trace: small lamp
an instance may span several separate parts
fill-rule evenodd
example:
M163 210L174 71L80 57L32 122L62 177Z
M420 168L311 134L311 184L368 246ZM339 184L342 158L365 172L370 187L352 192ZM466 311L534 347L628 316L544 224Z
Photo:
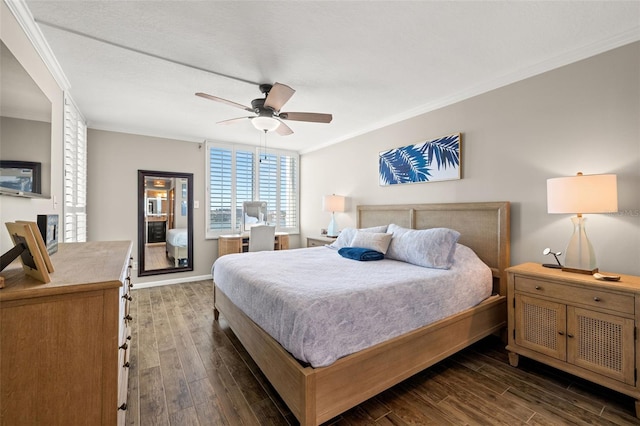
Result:
M334 195L325 195L323 198L323 211L327 212L331 212L331 220L327 229L327 236L332 237L338 236L338 228L334 216L335 212L345 212L345 202L346 198L343 196L332 194Z
M582 213L606 213L618 211L617 190L617 176L612 174L598 175L583 175L580 171L576 176L547 179L547 199L548 213L555 214L578 214L571 218L574 226L573 234L565 251L564 271L592 274L598 271L594 250L586 234L584 223L586 219L582 217Z

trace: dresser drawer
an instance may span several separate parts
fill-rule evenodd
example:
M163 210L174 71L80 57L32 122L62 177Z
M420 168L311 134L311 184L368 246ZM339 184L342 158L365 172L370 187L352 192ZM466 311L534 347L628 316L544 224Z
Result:
M577 304L595 307L628 314L634 314L634 297L631 295L627 295L612 293L587 287L572 286L554 282L544 281L525 277L515 276L515 291L546 296L563 302L569 304Z

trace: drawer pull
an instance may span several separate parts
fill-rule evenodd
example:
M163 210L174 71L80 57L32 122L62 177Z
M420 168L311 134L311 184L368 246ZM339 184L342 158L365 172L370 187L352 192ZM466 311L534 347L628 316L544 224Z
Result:
M559 331L558 334L560 335L564 335L564 332L563 331Z
M567 334L567 337L572 338L575 336L572 334Z
M127 405L128 404L125 403L121 404L118 408L118 410L121 410L126 411L127 409Z
M127 350L126 349L128 348L128 344L126 342L124 343L120 346L119 345L119 349Z
M540 286L536 285L535 288L536 290L540 290L542 288Z
M122 296L122 299L124 299L128 301L132 301L132 297L129 295L126 294Z
M126 315L123 319L127 321L129 321L133 319L131 315L127 314L129 315Z
M599 302L601 299L600 298L596 296L597 297L595 297L592 299L596 302Z

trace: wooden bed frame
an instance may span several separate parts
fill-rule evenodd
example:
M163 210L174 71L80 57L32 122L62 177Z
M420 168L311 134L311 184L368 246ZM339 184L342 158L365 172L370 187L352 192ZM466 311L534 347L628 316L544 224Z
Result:
M276 341L251 320L214 286L214 319L218 319L221 312L235 334L295 416L303 426L319 425L479 340L506 327L506 269L510 262L510 204L506 202L357 206L357 226L361 228L393 223L407 228L422 229L446 227L458 230L461 234L459 242L471 248L492 270L494 281L494 295L473 308L340 359L330 366L318 368L303 365L293 357Z

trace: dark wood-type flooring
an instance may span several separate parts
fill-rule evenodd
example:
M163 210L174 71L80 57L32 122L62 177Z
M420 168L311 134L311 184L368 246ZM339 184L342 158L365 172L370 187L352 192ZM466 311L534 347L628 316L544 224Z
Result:
M133 329L127 423L133 425L296 425L296 421L245 351L224 320L214 323L212 285L211 280L134 290L132 303ZM489 337L397 385L327 423L331 425L511 425L636 425L640 423L633 415L633 399L558 371L522 357L519 368L509 366L503 342L494 337Z

